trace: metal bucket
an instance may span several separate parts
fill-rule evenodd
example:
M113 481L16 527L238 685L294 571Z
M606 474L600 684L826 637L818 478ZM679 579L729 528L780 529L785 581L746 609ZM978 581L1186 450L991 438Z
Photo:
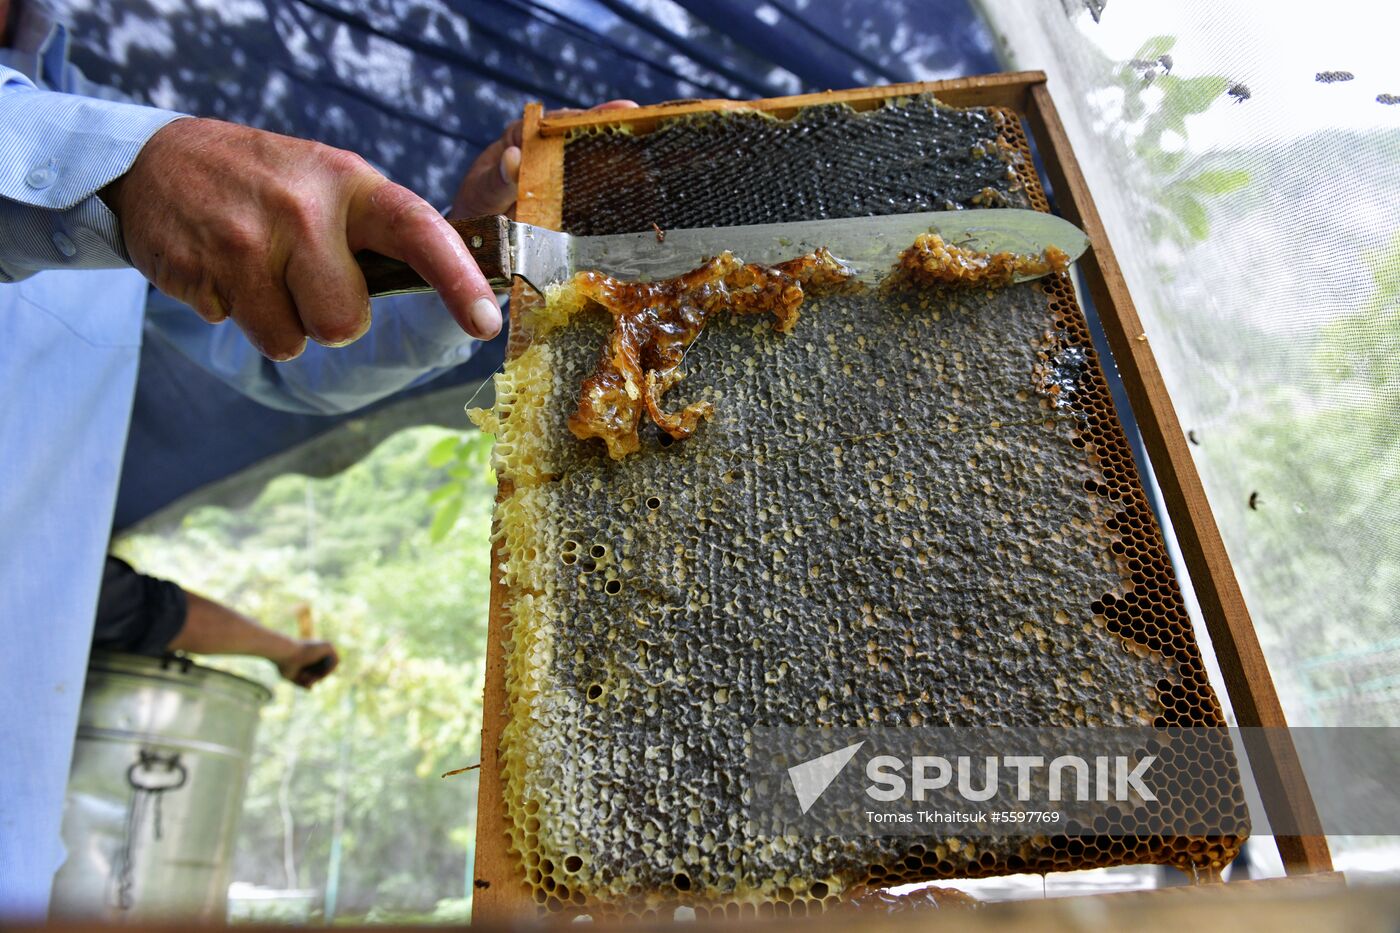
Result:
M52 911L57 916L119 919L140 917L224 920L233 851L260 708L272 695L263 685L178 658L158 659L94 651L88 672L63 820L63 839L69 856L55 878Z

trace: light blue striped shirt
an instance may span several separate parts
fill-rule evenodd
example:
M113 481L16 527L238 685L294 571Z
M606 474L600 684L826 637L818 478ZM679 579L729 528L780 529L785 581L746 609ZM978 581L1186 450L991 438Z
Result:
M182 115L113 100L67 61L67 31L36 7L26 8L6 56L11 67L0 67L0 282L13 282L45 269L108 269L129 266L115 217L94 193L127 170L153 133ZM39 90L33 79L43 81L46 90Z
M32 1L23 7L12 49L0 49L0 412L0 651L0 920L43 916L54 873L64 858L60 827L102 563L108 542L144 327L243 393L273 407L306 412L346 412L427 379L470 357L476 348L432 294L376 301L370 334L346 349L330 350L312 344L296 362L275 365L259 356L231 324L208 326L188 308L157 293L128 265L116 219L95 193L127 170L151 135L179 115L117 101L115 93L89 84L67 60L67 33Z

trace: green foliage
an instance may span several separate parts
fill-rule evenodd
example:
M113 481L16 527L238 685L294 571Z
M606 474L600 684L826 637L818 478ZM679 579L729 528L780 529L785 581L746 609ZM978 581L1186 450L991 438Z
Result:
M1230 170L1204 170L1180 182L1180 187L1195 194L1204 195L1225 195L1245 187L1250 182L1250 174L1246 171L1238 169Z
M1378 646L1395 643L1395 595L1400 592L1400 559L1393 532L1400 524L1400 400L1400 233L1366 256L1372 287L1352 311L1317 325L1275 330L1179 307L1177 316L1185 330L1211 336L1195 345L1221 355L1200 359L1202 372L1212 371L1221 393L1192 389L1196 409L1223 415L1202 441L1210 453L1199 462L1209 483L1213 507L1291 721L1298 725L1395 725L1400 719L1391 661L1373 653ZM1225 299L1246 303L1248 294L1231 292ZM1238 347L1265 347L1262 353L1239 352ZM1247 505L1252 492L1260 493L1254 509ZM1230 216L1237 225L1249 222L1246 217Z
M1108 139L1121 148L1126 158L1121 163L1141 167L1144 171L1127 187L1133 194L1153 239L1173 241L1184 247L1206 240L1210 234L1208 201L1240 191L1250 183L1250 174L1242 168L1211 169L1182 177L1182 167L1188 162L1184 148L1188 135L1187 117L1203 113L1220 103L1230 82L1223 76L1210 75L1183 77L1160 64L1177 44L1174 36L1161 35L1148 38L1129 61L1116 63L1110 70L1121 97L1115 103L1116 111L1102 113Z
M465 499L473 494L483 479L494 485L494 473L489 465L490 453L494 438L476 431L461 438L445 438L430 450L426 459L427 465L436 470L445 471L448 480L436 491L432 500L435 510L430 531L431 540L436 543L445 539L457 525Z
M1345 319L1331 323L1323 330L1322 345L1316 364L1319 372L1327 377L1354 384L1377 398L1379 404L1398 417L1387 426L1392 429L1400 422L1400 232L1396 232L1385 247L1371 252L1365 258L1375 284L1375 292L1359 314L1360 320Z
M1167 35L1159 35L1148 38L1135 54L1133 58L1140 61L1152 61L1157 59L1161 56L1169 53L1175 48L1177 40L1175 36Z
M340 670L308 693L280 682L263 714L237 850L235 879L265 886L324 888L339 796L344 822L339 913L363 915L366 910L433 912L442 899L464 896L465 840L474 839L476 774L440 779L440 772L477 762L489 583L489 531L495 481L485 463L491 442L476 431L452 432L426 427L400 432L344 473L322 480L287 474L270 482L255 501L241 508L197 507L169 534L138 534L119 541L119 550L139 566L247 612L272 627L295 634L298 609L310 606L318 635L334 641L342 658ZM275 675L267 663L245 659L205 659L214 664L272 683ZM288 877L284 857L286 839L290 837L294 877ZM294 826L287 835L282 803L287 803Z

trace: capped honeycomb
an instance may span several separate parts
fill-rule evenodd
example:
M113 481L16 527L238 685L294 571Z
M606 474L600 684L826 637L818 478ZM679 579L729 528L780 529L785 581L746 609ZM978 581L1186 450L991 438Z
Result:
M806 914L904 882L1149 862L1212 870L1235 856L1242 838L1153 836L1126 813L1098 836L960 837L952 830L913 836L803 839L765 837L745 821L746 731L757 726L1220 725L1224 723L1068 277L1058 272L1038 282L988 289L913 283L898 288L809 295L788 334L760 316L716 315L687 350L669 397L678 405L704 405L713 415L682 442L647 421L628 457L614 460L601 439L576 437L567 426L612 329L612 317L577 288L514 309L511 354L483 426L496 433L495 463L503 488L495 523L507 626L506 717L499 752L510 837L529 895L543 911L641 915L686 904L701 912ZM1017 116L1001 110L952 109L918 96L860 113L839 105L808 108L787 121L741 111L677 120L650 131L581 134L566 144L563 215L571 232L593 234L991 205L1047 208ZM1228 781L1188 804L1204 820L1240 812L1240 788Z

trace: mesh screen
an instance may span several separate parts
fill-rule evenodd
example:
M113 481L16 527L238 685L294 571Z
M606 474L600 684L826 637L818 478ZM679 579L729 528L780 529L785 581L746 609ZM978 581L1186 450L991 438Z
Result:
M645 231L653 221L664 229L734 225L952 209L958 206L997 206L976 200L985 188L1010 193L1016 176L996 144L999 126L990 112L953 110L915 99L902 107L873 110L858 117L846 108L811 108L786 121L754 113L699 116L646 135L590 134L571 139L565 150L564 227L577 235Z
M1311 17L1251 3L1108 4L1095 19L1078 3L1016 1L985 5L1014 65L1044 69L1156 353L1292 725L1394 725L1400 722L1400 433L1400 89L1394 52L1400 9L1396 4L1339 4Z
M497 470L510 492L497 511L511 636L501 760L512 843L535 901L548 911L635 912L681 904L716 910L814 911L860 891L909 881L1147 862L1220 866L1241 841L1136 835L1131 813L1098 838L960 838L954 834L792 842L757 836L744 822L745 729L757 725L1169 725L1222 723L1172 572L1067 277L997 290L927 290L810 297L791 336L754 317L712 323L687 356L687 376L667 402L713 401L716 416L684 443L644 431L642 452L618 462L564 428L612 320L597 308L517 308L515 352L497 386ZM582 135L567 144L563 213L573 233L851 215L990 203L1046 207L1018 119L1004 112L948 109L922 97L861 114L839 106L811 108L788 122L746 113L674 122L646 135ZM1206 815L1240 808L1238 787L1185 804Z

